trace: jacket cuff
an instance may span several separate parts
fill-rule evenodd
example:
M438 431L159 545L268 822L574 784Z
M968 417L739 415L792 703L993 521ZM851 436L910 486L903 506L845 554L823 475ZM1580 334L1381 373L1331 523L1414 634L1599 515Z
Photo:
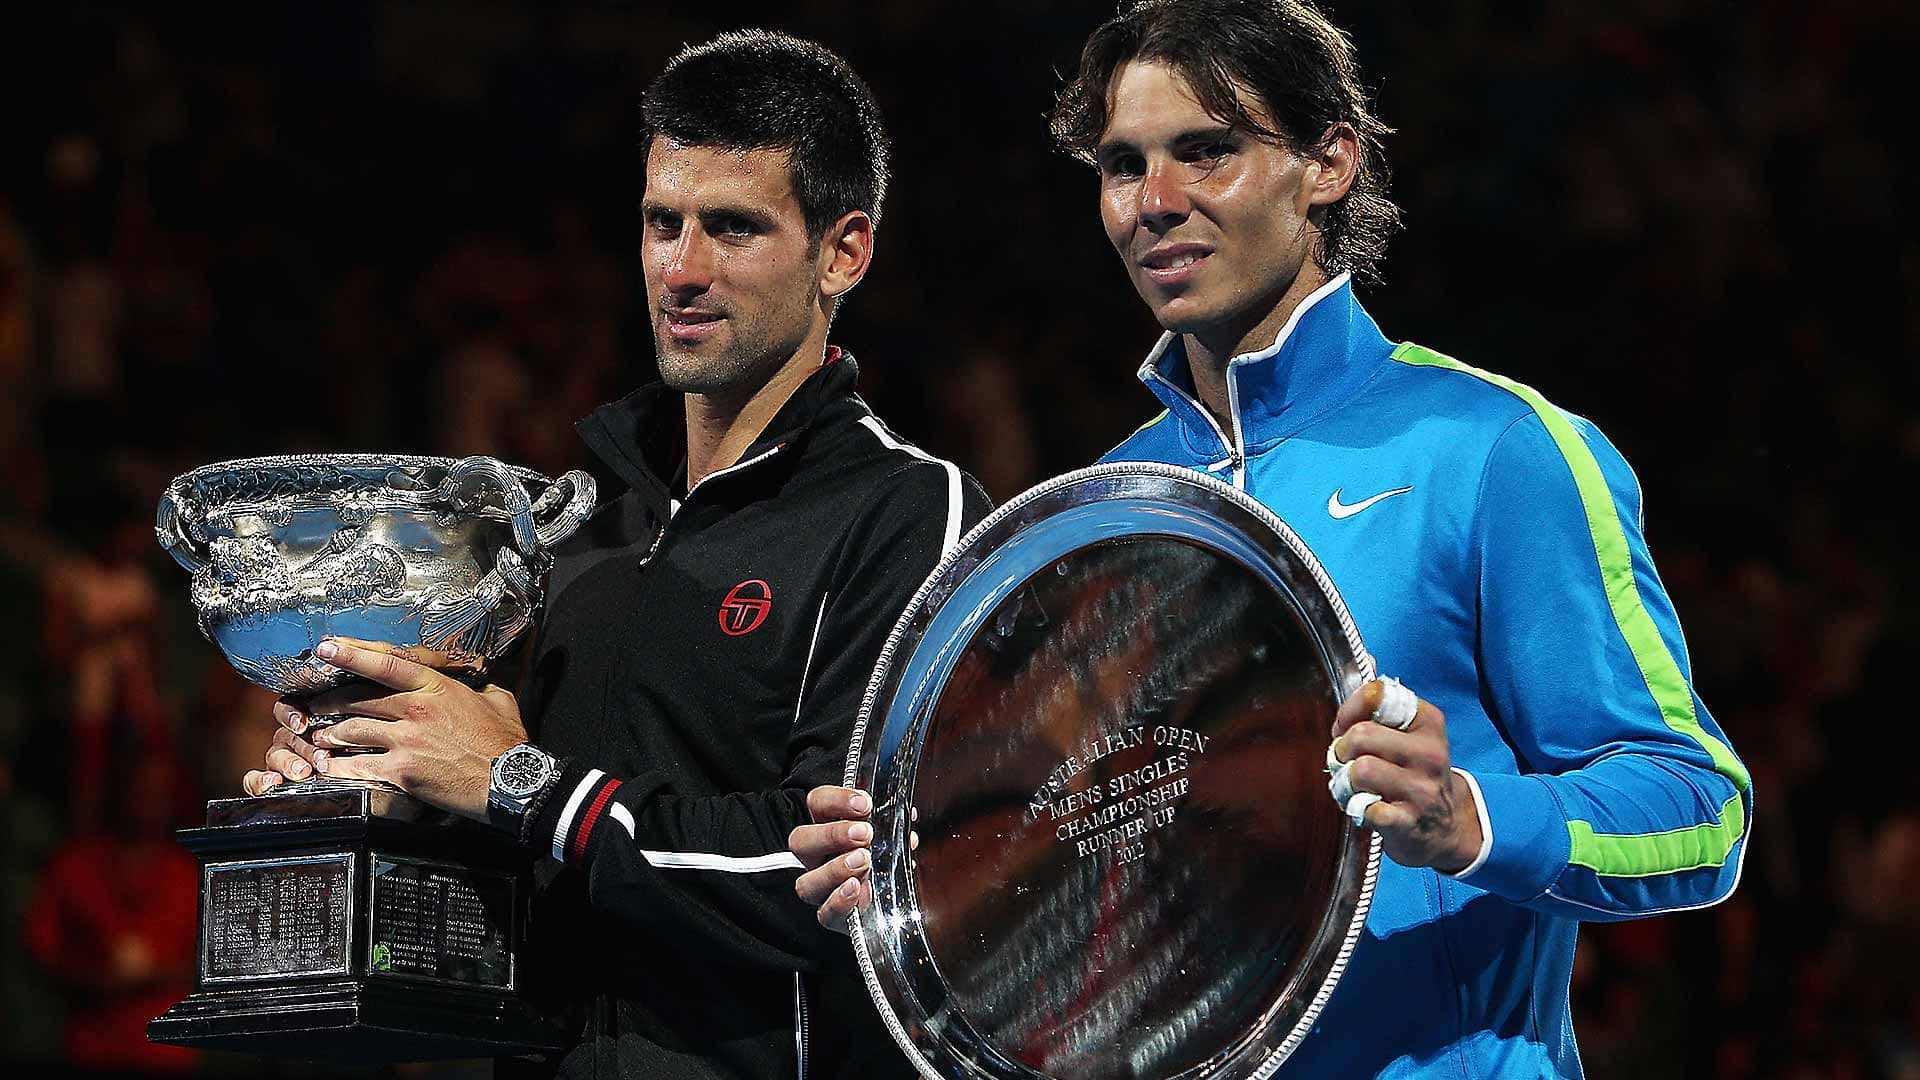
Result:
M1471 873L1471 885L1513 902L1526 902L1543 895L1564 870L1571 853L1565 815L1547 783L1541 777L1490 772L1470 777L1479 804L1483 829L1487 830L1482 857L1459 876Z
M620 786L620 782L597 769L578 763L569 763L562 771L523 833L525 847L538 854L547 854L559 861L578 862L594 825L605 814L613 794Z
M1467 879L1484 865L1492 850L1494 834L1484 795L1476 778L1472 773L1454 766L1451 771L1461 777L1468 787L1475 802L1475 808L1482 839L1475 857L1466 867L1449 875L1457 879Z

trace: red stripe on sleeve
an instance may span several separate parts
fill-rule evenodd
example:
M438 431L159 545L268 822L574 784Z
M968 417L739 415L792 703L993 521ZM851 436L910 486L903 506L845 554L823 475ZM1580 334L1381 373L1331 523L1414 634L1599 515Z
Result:
M582 860L593 828L604 812L613 795L621 785L618 780L609 780L595 795L577 827L568 848L569 862L578 862Z

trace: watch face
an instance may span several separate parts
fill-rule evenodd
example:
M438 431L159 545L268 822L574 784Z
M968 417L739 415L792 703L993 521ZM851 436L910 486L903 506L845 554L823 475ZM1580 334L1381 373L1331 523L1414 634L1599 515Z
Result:
M516 798L529 796L538 789L546 779L551 768L551 759L539 751L530 747L522 746L509 751L500 758L494 770L494 785L504 794Z

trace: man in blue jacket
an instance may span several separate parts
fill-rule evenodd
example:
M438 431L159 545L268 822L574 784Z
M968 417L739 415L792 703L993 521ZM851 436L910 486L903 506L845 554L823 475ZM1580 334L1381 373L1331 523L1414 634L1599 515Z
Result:
M1281 1073L1288 1076L1580 1076L1567 994L1579 920L1639 917L1718 903L1737 883L1751 811L1750 778L1692 688L1682 633L1644 542L1639 487L1627 464L1591 422L1559 410L1530 388L1411 343L1390 342L1355 298L1350 279L1369 276L1398 217L1385 195L1379 120L1370 113L1347 39L1309 4L1295 0L1147 0L1096 30L1052 117L1060 147L1098 169L1101 219L1137 290L1166 331L1138 373L1166 408L1106 457L1186 464L1249 491L1290 524L1325 564L1382 670L1399 675L1418 698L1388 680L1369 684L1343 705L1333 726L1336 800L1382 836L1386 853L1365 935L1319 1023ZM793 849L810 868L798 888L831 924L865 898L857 795L838 788L812 794L816 825L796 831Z

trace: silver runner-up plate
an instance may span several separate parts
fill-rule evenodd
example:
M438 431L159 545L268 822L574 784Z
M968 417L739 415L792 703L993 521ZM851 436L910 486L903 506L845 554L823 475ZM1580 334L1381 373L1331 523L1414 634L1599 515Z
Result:
M895 1039L923 1076L951 1078L1261 1078L1275 1071L1312 1027L1361 933L1381 855L1376 835L1351 825L1328 795L1324 766L1336 706L1376 673L1342 600L1311 552L1285 524L1245 493L1191 470L1141 462L1086 468L1039 485L1001 507L958 543L918 592L884 646L852 740L846 781L874 794L871 899L849 928L869 990Z

